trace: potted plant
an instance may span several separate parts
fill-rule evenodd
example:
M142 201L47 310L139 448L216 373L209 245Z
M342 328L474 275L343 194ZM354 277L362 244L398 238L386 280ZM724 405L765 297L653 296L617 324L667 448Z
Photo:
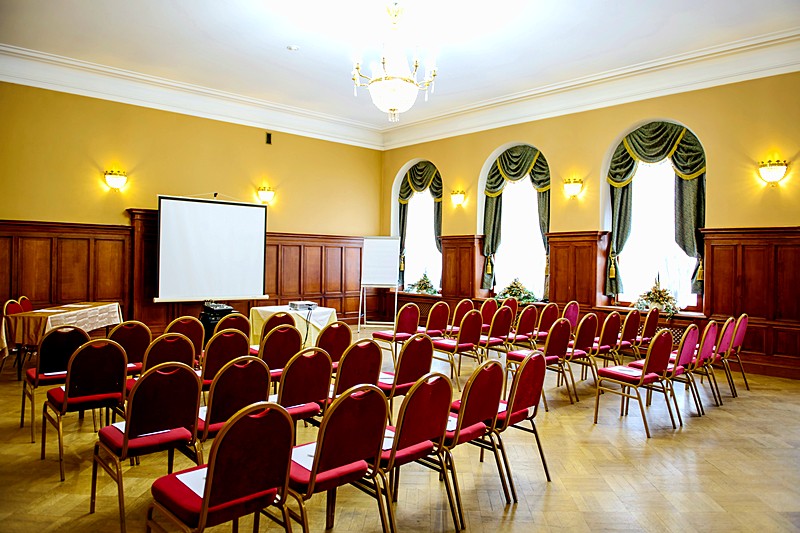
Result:
M412 292L420 294L427 294L434 295L438 294L438 292L430 279L425 272L422 277L416 282L408 285L406 289L407 292Z
M512 282L499 293L497 295L498 299L514 298L521 304L526 304L539 301L533 293L525 288L518 278L515 278Z
M648 291L639 296L637 300L634 304L635 308L642 311L647 311L655 307L666 313L668 318L670 318L680 311L676 299L668 290L661 287L659 278L656 278L654 286Z

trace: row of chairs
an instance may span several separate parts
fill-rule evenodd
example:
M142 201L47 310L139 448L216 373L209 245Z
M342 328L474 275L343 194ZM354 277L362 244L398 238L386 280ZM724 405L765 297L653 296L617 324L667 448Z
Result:
M27 359L34 355L36 347L23 345L19 346L13 345L9 345L7 351L0 361L0 373L3 369L7 358L14 357L14 364L17 368L18 378L21 378L22 367ZM33 311L34 309L32 302L27 296L22 295L17 299L10 299L5 302L3 309L3 317L20 313ZM10 338L7 323L5 332L6 340Z

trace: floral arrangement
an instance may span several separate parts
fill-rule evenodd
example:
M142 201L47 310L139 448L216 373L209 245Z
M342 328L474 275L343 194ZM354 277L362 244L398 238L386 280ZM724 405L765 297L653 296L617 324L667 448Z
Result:
M438 294L438 292L430 279L425 272L422 277L418 281L407 286L407 291L422 294L429 294L434 295Z
M533 293L525 288L518 278L516 278L496 296L499 299L514 298L520 303L525 304L539 301Z
M642 311L646 311L655 306L660 310L665 312L670 319L675 314L680 311L676 300L672 294L666 289L661 288L660 284L660 280L656 278L654 286L647 292L641 295L634 304L635 308Z

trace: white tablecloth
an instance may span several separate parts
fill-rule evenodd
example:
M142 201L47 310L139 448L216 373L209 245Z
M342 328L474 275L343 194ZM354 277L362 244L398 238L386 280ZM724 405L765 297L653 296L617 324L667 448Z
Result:
M271 316L279 312L287 312L293 316L296 326L305 340L304 347L313 346L321 330L327 325L336 321L337 317L335 309L322 307L318 307L309 313L308 311L295 311L286 306L275 306L253 307L250 311L251 333L251 345L260 345L262 327L265 321Z

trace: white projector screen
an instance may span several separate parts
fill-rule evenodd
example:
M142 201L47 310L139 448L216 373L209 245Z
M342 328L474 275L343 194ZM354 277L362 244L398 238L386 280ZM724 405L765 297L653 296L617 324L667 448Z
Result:
M264 284L265 272L266 205L164 196L159 196L158 291L155 302L175 302L213 300L262 299L266 297Z

